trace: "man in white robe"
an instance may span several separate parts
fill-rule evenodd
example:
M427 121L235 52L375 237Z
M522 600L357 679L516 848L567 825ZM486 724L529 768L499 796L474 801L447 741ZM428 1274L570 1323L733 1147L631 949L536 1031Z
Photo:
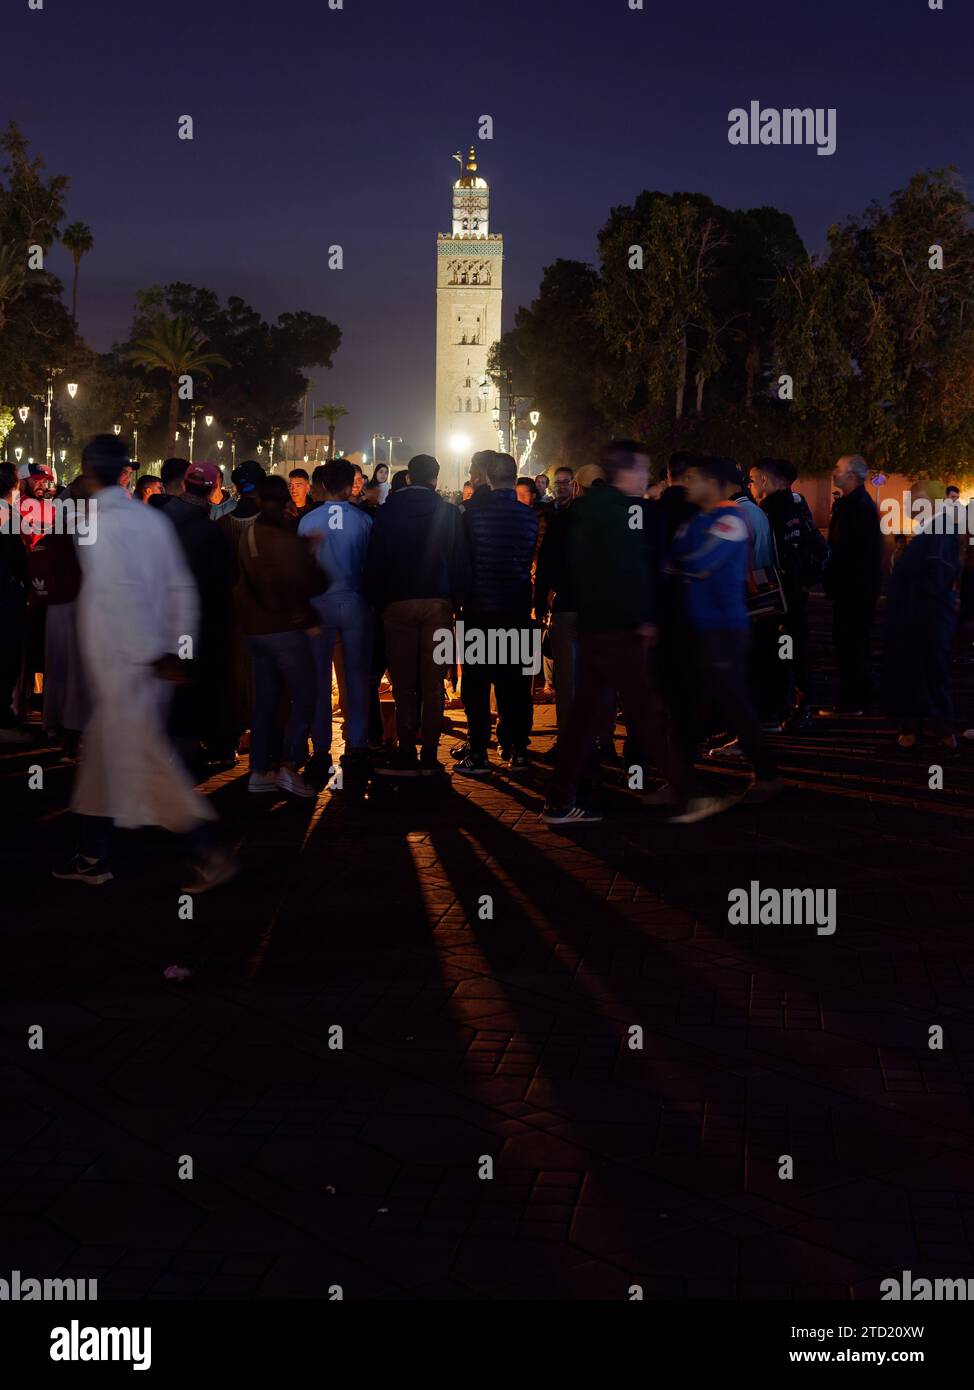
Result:
M107 435L95 437L83 452L83 469L95 510L93 543L77 549L83 575L78 603L79 642L94 709L85 731L72 805L80 820L78 852L53 876L99 886L113 878L108 859L111 827L159 826L184 837L196 865L184 892L205 892L236 875L238 863L215 843L212 824L216 817L207 800L197 792L165 729L173 682L180 680L180 659L191 656L200 618L197 591L173 527L151 507L137 505L119 482L129 464L125 441Z

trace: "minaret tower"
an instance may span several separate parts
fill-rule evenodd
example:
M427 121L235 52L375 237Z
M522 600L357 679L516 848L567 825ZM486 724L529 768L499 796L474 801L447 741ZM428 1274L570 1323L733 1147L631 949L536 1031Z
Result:
M452 232L437 234L437 298L435 451L441 466L441 487L455 491L467 476L470 455L478 450L499 448L494 412L499 404L496 387L485 376L489 350L501 335L503 237L489 231L489 190L486 181L478 176L475 150L472 146L465 161L459 153L454 156L460 165L460 176L453 185Z

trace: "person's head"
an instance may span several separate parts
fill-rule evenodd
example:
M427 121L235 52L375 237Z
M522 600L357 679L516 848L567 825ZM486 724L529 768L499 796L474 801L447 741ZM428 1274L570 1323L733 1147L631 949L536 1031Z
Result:
M160 478L153 475L147 474L139 477L136 483L134 493L135 499L147 505L150 496L162 493L163 489L163 484Z
M726 501L733 498L745 491L742 471L735 459L720 457L713 460L720 466L723 496Z
M646 447L637 441L620 439L609 444L602 451L600 462L606 482L627 496L642 497L646 490L650 476L650 458Z
M960 498L960 490L958 486L954 485L950 485L946 487L945 494L945 499L949 502L958 502Z
M311 476L311 495L314 501L319 504L325 500L325 469L327 465L318 465L313 470Z
M384 463L380 463L374 469L372 477L369 486L376 486L388 482L389 472L388 464Z
M84 449L82 455L82 471L93 491L118 485L123 476L131 467L127 443L113 434L95 435Z
M410 478L407 469L401 469L394 474L391 481L390 488L392 494L410 485Z
M562 503L566 502L572 497L574 476L572 468L564 465L555 469L553 481L553 492L556 503Z
M16 465L4 461L0 466L0 502L10 502L19 490L19 479Z
M525 505L530 506L534 505L537 495L533 479L529 477L520 477L516 479L515 490L518 501Z
M422 454L413 457L410 461L408 467L408 474L411 487L425 487L435 491L437 486L439 471L439 464L435 457Z
M263 475L254 488L254 495L261 518L271 521L283 521L291 502L290 494L287 483L279 474Z
M667 468L667 481L670 486L684 486L687 470L694 460L694 455L685 451L676 451L670 457Z
M351 500L354 502L359 502L366 482L364 471L359 464L352 464L355 473L351 493Z
M212 462L196 461L189 466L184 476L184 488L186 496L198 500L209 500L219 481L219 473L217 467Z
M514 489L517 479L517 465L513 457L509 454L493 452L487 462L487 478L490 486L493 490L504 489Z
M858 455L844 455L837 461L833 474L833 481L835 486L842 495L848 495L859 487L863 486L868 474L868 466L863 458Z
M797 476L797 471L789 461L775 458L762 458L750 469L749 478L752 493L759 502L776 492L788 489Z
M254 497L256 486L266 476L262 467L256 460L244 460L231 472L231 480L237 492L240 497Z
M354 465L344 458L336 458L325 464L321 469L321 483L325 500L342 501L347 500L351 497L356 475Z
M536 475L534 481L535 486L539 499L544 500L548 492L549 486L549 480L547 475L543 472Z
M311 488L310 476L304 468L297 468L290 471L288 475L288 487L291 498L296 508L301 509L306 505Z
M574 486L577 496L589 491L594 485L605 485L605 473L599 464L584 464L574 474Z
M936 511L944 505L947 490L942 482L932 479L918 479L911 484L911 502L912 510L922 512L927 509L917 505L926 502Z
M462 491L462 501L466 502L472 497L474 490L474 485L472 481L468 480L463 484Z
M469 477L474 489L484 485L488 482L488 464L495 451L489 450L482 450L474 453L471 459Z
M726 478L725 460L717 458L696 457L686 470L683 481L689 501L706 511L712 510L723 500Z
M42 500L53 495L55 486L53 473L44 463L30 465L28 473L23 482L23 493L38 500Z
M163 491L170 495L177 496L183 492L183 481L189 465L189 460L174 457L165 460L161 467L161 481Z

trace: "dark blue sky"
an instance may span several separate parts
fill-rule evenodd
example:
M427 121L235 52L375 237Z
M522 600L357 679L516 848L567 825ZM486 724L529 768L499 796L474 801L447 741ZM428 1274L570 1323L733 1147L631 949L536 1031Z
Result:
M642 188L701 190L727 206L774 204L792 212L809 247L821 247L828 224L901 186L916 169L955 163L967 177L974 171L971 73L974 29L969 0L945 0L944 12L930 12L927 0L645 0L645 12L630 12L627 0L346 0L332 12L324 0L46 0L44 11L29 11L28 0L5 0L0 119L16 118L51 171L69 174L68 218L91 224L96 248L82 265L79 313L83 333L100 350L127 332L135 289L176 278L244 296L270 318L289 308L324 312L345 334L332 371L319 373L315 397L344 403L352 413L341 442L351 450L385 429L428 448L433 408L435 234L449 228L452 151L474 141L481 113L494 117L495 140L477 146L492 193L491 228L505 235L505 328L536 291L543 266L560 256L594 259L596 233L612 205L630 201ZM754 99L770 106L837 107L839 149L830 159L807 148L735 148L727 143L727 112ZM333 242L345 247L345 269L328 271L326 249ZM195 141L177 140L177 119L194 116ZM69 280L70 259L57 247L51 267Z

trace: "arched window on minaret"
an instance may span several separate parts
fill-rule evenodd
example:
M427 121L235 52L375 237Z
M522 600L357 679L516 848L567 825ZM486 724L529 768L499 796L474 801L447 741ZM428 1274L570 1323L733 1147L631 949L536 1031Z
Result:
M471 399L467 397L466 404L466 413L471 413Z
M475 285L480 283L478 270L474 269L471 274L471 283Z

